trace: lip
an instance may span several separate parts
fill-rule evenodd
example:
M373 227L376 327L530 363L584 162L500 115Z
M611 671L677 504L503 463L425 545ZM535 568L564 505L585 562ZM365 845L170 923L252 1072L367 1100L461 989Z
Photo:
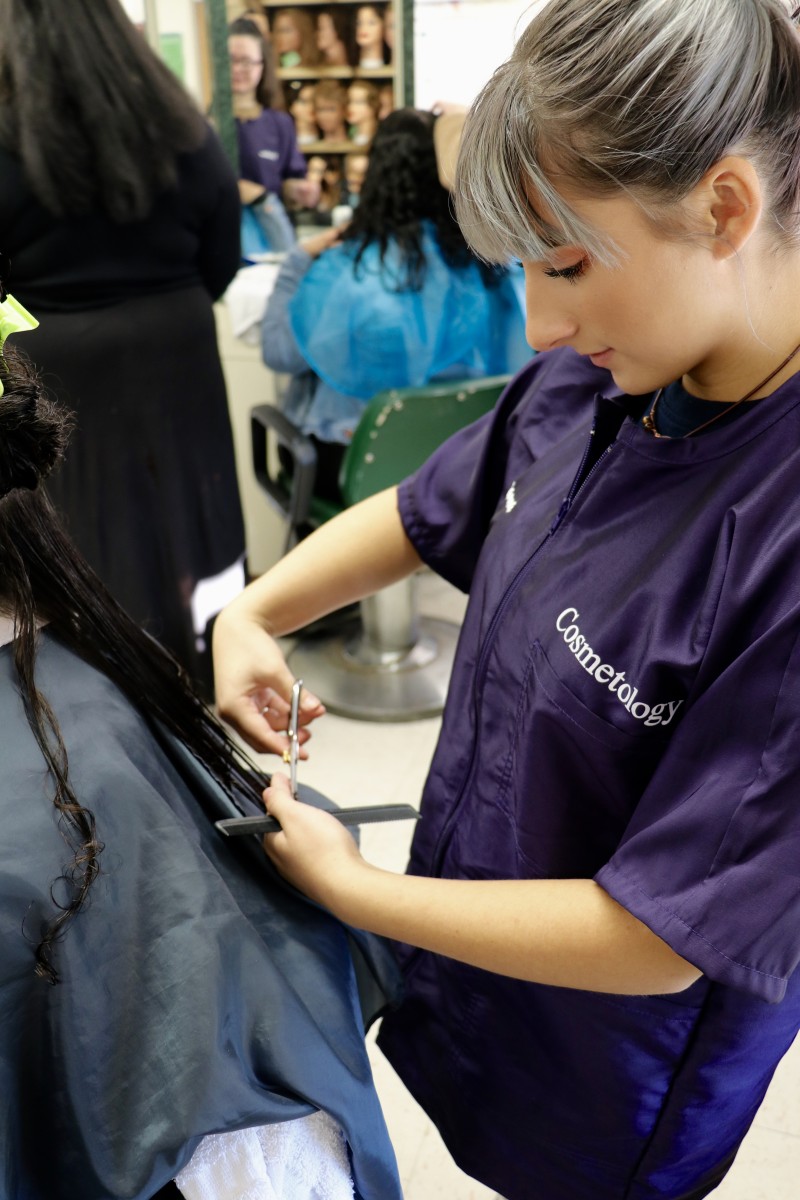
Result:
M588 355L587 356L593 364L598 367L607 367L614 352L612 348L607 348L607 349Z

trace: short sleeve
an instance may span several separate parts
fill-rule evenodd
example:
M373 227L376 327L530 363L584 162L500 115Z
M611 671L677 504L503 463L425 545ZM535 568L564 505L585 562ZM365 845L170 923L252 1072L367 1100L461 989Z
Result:
M281 112L279 115L285 125L284 134L287 140L287 153L282 175L284 179L299 178L305 178L307 171L307 162L299 147L292 118L287 114Z
M757 637L686 710L671 744L643 796L616 853L595 879L611 896L708 977L775 1003L783 998L788 980L800 960L800 755L797 748L800 725L800 609Z
M518 404L524 396L526 382L524 370L503 393L495 410L460 431L445 442L416 473L401 484L399 490L399 510L405 531L424 563L462 591L468 591L479 554L503 489Z

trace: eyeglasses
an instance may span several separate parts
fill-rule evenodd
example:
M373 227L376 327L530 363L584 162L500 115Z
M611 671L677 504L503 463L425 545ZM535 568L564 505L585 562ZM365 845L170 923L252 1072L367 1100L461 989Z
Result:
M0 303L4 303L8 296L7 285L10 272L10 260L6 254L0 251Z
M253 69L253 68L263 66L263 60L259 60L243 57L238 57L230 56L230 65L233 67L241 67Z

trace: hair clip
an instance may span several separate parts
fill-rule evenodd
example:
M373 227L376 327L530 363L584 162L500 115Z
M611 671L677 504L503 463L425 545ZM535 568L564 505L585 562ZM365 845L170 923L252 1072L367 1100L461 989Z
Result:
M39 324L38 320L13 297L3 289L4 297L0 304L0 355L7 338L11 334L36 329Z
M10 260L4 252L0 249L0 355L7 337L12 333L35 329L39 323L8 291L7 285L10 273Z
M2 357L6 339L10 334L36 329L39 324L38 320L8 292L7 286L10 270L10 262L8 256L0 250L0 357ZM5 391L0 378L0 396Z

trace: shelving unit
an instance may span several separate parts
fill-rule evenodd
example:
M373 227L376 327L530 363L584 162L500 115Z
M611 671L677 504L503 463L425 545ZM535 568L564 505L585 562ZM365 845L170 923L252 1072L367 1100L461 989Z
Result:
M394 108L413 103L412 60L411 56L413 0L390 0L372 5L383 17L391 8L395 28L390 62L378 67L363 67L358 64L354 30L356 11L364 5L355 0L263 0L273 29L273 45L279 55L278 42L274 34L275 16L282 10L305 9L316 25L318 14L333 11L344 13L352 35L347 39L350 64L338 66L315 65L278 66L278 77L284 85L288 107L301 85L320 82L326 79L336 80L345 88L357 81L370 81L379 86L392 83ZM354 141L334 142L321 140L301 146L305 154L343 154L354 149L364 150L364 146Z

